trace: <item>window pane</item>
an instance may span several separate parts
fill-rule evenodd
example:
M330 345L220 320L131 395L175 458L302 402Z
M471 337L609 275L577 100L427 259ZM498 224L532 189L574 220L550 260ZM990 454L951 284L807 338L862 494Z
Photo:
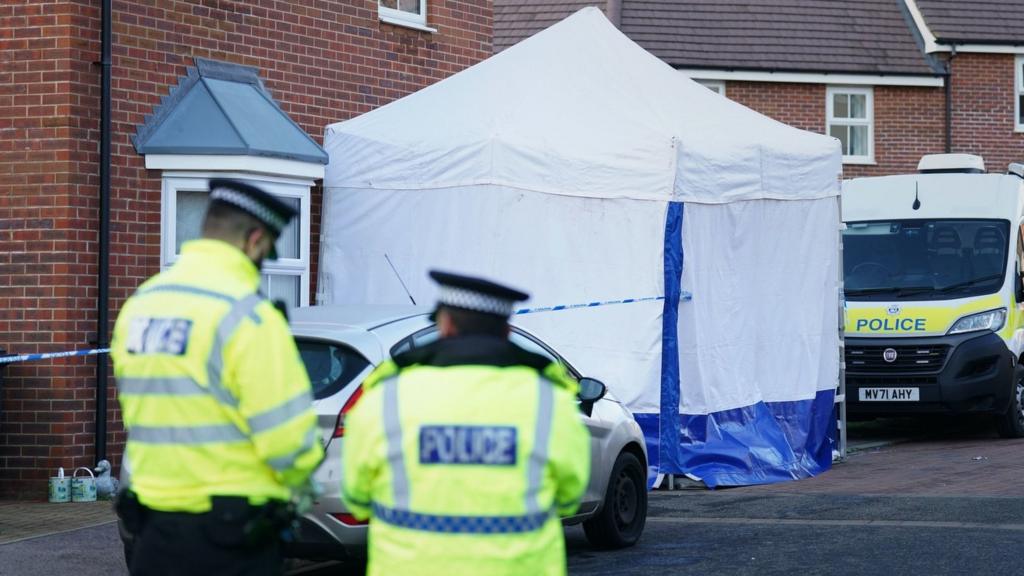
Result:
M848 126L840 125L834 125L830 127L830 136L834 137L840 140L842 153L844 155L849 155L849 133L848 135L849 128Z
M1019 99L1018 107L1019 113L1018 124L1024 125L1024 93L1018 97Z
M398 0L399 7L398 9L402 11L414 14L421 14L420 5L420 0Z
M837 94L833 94L833 117L838 118L849 118L849 95L836 93Z
M289 308L294 308L300 306L300 277L298 276L283 274L263 274L261 277L261 292L267 296L270 300L281 300L285 302Z
M315 399L320 399L328 397L336 393L355 381L356 377L369 365L368 361L356 351L346 346L312 340L296 339L301 359L305 367L310 380Z
M398 0L379 0L379 6L392 9L398 9Z
M850 139L849 146L850 150L848 154L852 156L868 156L868 126L849 126L849 133Z
M867 119L866 106L866 95L862 94L850 95L850 118Z
M296 216L282 232L276 243L276 246L279 258L300 258L300 223L301 216ZM277 198L294 209L301 214L300 207L300 199L293 197L284 197L278 196Z
M176 197L175 254L179 254L183 243L200 237L202 224L208 202L208 193L203 191L178 191Z
M520 333L513 330L510 334L509 339L512 343L528 351L545 357L552 362L560 362L560 360L556 358L546 349L531 339Z

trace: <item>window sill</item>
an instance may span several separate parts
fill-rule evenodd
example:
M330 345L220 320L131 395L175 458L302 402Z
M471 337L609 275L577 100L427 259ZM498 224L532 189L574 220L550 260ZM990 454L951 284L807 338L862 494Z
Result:
M842 161L842 165L859 165L874 166L878 163L872 158L848 158L844 157Z
M378 21L388 24L434 34L437 33L437 29L433 28L414 22L381 14Z

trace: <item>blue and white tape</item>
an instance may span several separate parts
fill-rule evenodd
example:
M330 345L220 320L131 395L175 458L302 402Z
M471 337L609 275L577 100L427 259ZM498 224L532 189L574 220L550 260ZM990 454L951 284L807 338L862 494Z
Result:
M513 314L518 315L545 312L549 312L614 305L645 302L660 301L665 300L664 296L653 297L633 298L583 303L558 305L543 307L517 309ZM680 301L688 301L692 300L692 294L684 291L680 293Z
M514 311L515 315L549 312L624 304L658 301L665 300L664 296L653 297L633 298L573 304L558 305L533 308L525 308ZM0 357L0 365L22 362L61 358L98 355L110 352L110 348L100 348L72 351L4 356ZM692 300L692 293L682 291L680 297L681 302Z
M28 354L0 357L0 365L18 362L32 361L56 358L60 358L82 356L88 356L107 353L111 350L108 348L103 348L99 349L94 349L71 351L48 353Z

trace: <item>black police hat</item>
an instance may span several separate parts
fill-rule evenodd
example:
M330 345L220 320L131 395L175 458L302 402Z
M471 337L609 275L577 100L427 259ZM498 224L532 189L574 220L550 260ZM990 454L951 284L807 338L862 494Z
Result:
M209 181L210 201L227 204L252 216L258 220L277 238L288 224L299 213L295 209L274 196L253 185L241 181L230 179L214 178ZM268 256L272 261L278 257L275 245Z
M512 315L515 303L530 298L527 293L480 278L433 270L428 275L439 284L438 307L454 308L477 313L494 315L507 319Z

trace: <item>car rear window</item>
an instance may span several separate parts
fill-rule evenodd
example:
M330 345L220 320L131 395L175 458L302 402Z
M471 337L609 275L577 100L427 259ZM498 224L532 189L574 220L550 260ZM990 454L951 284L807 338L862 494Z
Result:
M315 399L322 399L331 396L341 390L349 384L369 365L369 361L353 349L347 346L336 343L314 340L305 340L299 339L297 343L301 358L305 366L310 379Z

